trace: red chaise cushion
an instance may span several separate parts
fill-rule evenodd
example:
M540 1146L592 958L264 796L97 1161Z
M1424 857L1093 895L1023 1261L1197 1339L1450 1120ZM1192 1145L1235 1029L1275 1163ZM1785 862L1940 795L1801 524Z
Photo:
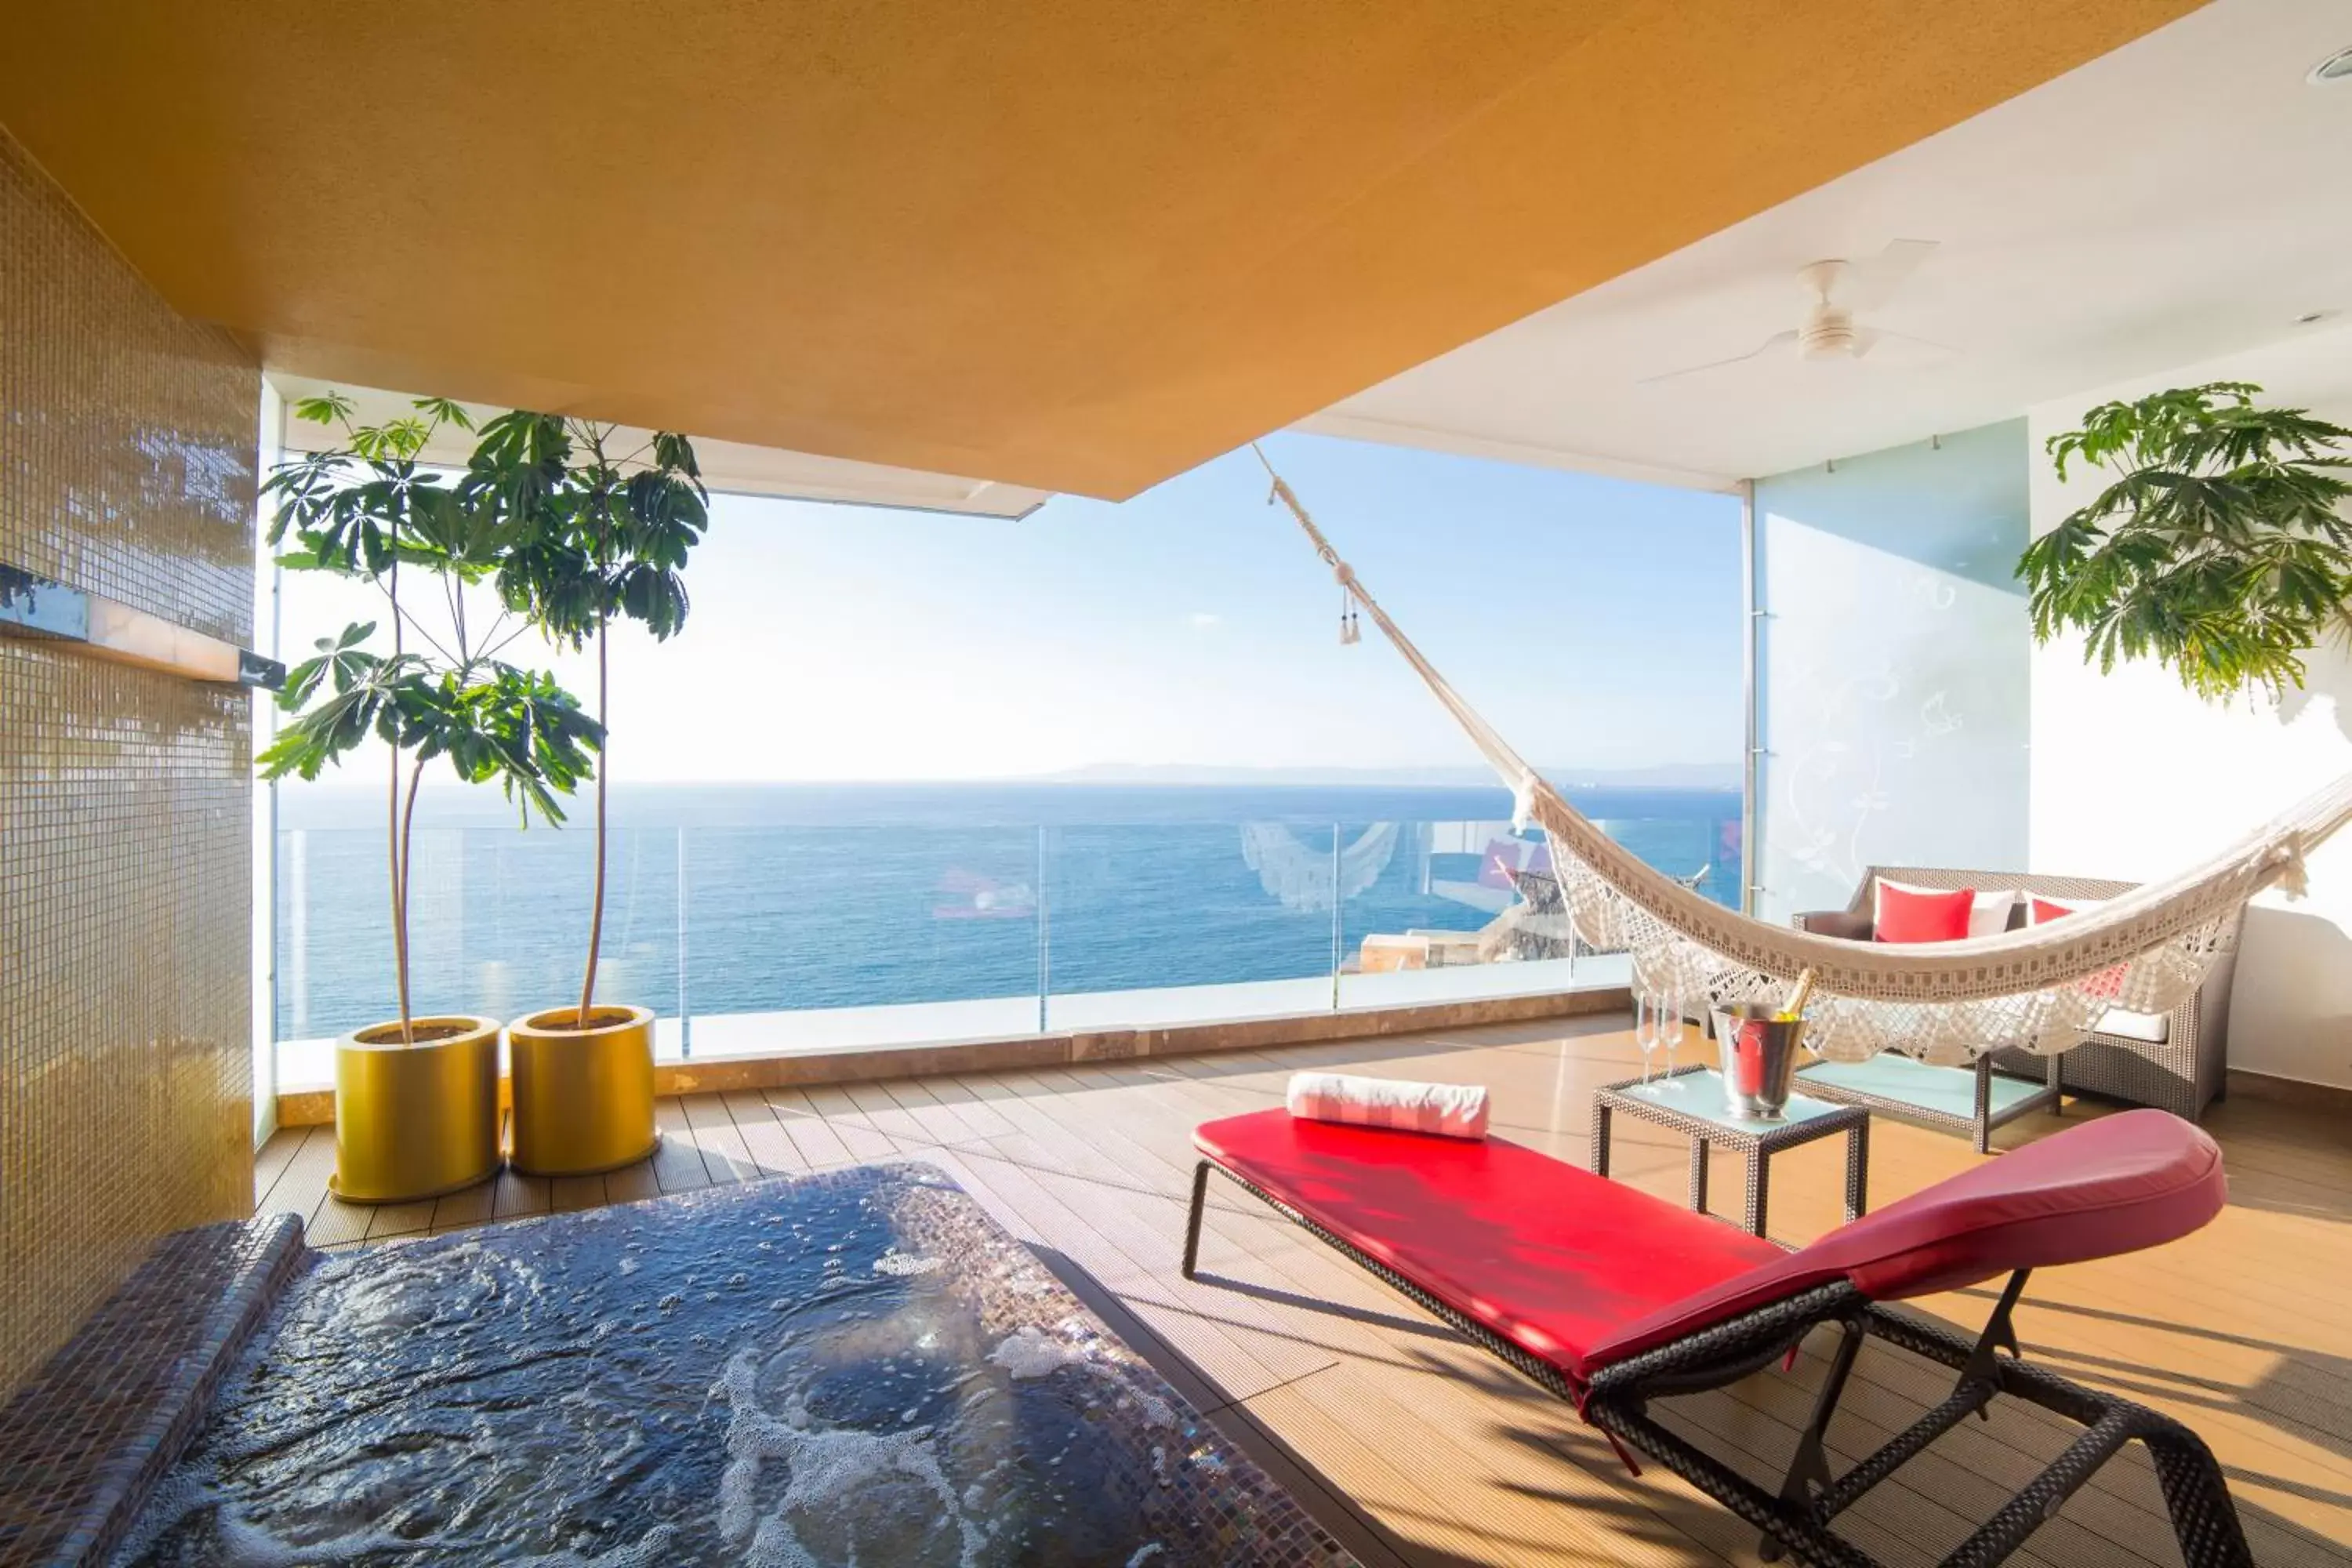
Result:
M1193 1142L1204 1154L1486 1326L1581 1381L1589 1349L1632 1323L1781 1255L1770 1243L1499 1137L1477 1141L1300 1120L1278 1109L1213 1121L1197 1128Z
M1497 1137L1476 1142L1400 1131L1296 1121L1278 1109L1205 1123L1194 1134L1202 1152L1465 1313L1583 1383L1600 1367L1841 1277L1877 1300L1907 1298L1980 1281L2015 1269L2084 1260L2151 1247L2196 1230L2219 1212L2227 1193L2218 1148L2199 1128L2160 1110L2132 1110L2080 1124L1968 1170L1789 1253L1741 1231Z

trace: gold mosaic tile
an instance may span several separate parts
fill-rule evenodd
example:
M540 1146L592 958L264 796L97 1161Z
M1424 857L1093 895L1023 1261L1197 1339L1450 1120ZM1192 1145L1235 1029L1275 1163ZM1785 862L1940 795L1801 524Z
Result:
M123 1279L162 1233L247 1212L250 1202L249 899L251 697L35 643L0 640L0 1391L19 1383ZM0 133L0 559L217 637L249 644L257 370L226 334L173 315L13 142Z

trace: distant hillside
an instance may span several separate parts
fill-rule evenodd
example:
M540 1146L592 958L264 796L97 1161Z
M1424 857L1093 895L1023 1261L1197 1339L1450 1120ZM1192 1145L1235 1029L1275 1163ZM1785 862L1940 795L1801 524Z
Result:
M1194 784L1208 785L1420 787L1464 788L1495 785L1498 781L1490 770L1474 766L1371 769L1335 768L1260 768L1194 764L1102 763L1041 775L1037 782L1109 784ZM1559 786L1738 789L1743 782L1737 763L1671 763L1628 769L1544 768L1545 776Z

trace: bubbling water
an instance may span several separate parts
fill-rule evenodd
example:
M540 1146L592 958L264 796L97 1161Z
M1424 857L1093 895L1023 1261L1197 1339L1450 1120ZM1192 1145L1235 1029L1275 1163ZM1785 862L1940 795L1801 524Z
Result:
M324 1263L298 1284L228 1383L205 1430L138 1521L117 1563L140 1568L506 1562L542 1568L635 1568L725 1562L763 1568L929 1568L1234 1562L1235 1476L1254 1476L1132 1353L1099 1330L1022 1248L928 1167L884 1167L756 1186L491 1229ZM1268 1530L1305 1528L1294 1507L1258 1476L1271 1500Z

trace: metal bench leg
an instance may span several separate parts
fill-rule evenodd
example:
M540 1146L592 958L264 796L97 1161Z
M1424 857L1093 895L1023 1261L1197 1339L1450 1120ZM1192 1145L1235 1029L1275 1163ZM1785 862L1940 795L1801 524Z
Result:
M1210 1162L1203 1160L1197 1163L1192 1184L1181 1268L1182 1276L1189 1279L1196 1277L1197 1256L1205 1205L1205 1196L1211 1167Z
M1841 1341L1816 1396L1811 1419L1800 1436L1780 1491L1780 1498L1803 1509L1834 1483L1826 1448L1826 1433L1852 1371L1866 1329L1864 1320L1858 1318L1841 1323ZM1768 1532L1759 1542L1759 1554L1766 1563L1777 1562L1784 1553L1782 1543Z
M1866 1119L1853 1125L1846 1134L1845 1217L1850 1224L1867 1212L1867 1183L1869 1123Z
M2185 1562L2199 1568L2251 1568L2253 1560L2221 1468L2208 1447L2193 1431L2168 1421L2138 1434L2151 1455L2173 1528Z
M1975 1112L1972 1135L1973 1152L1979 1154L1989 1153L1990 1143L1992 1066L1990 1055L1979 1055L1975 1064Z

